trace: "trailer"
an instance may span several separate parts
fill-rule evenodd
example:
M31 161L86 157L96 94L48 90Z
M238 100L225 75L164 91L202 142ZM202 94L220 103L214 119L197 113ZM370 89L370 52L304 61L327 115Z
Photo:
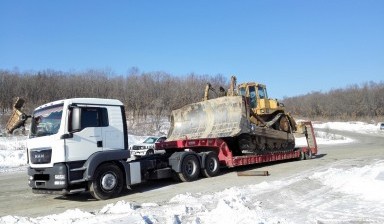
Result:
M196 181L200 176L211 177L218 175L221 167L234 167L244 165L299 158L306 159L317 153L317 148L313 128L310 122L306 122L304 128L308 146L296 148L287 148L283 151L271 151L261 154L246 154L240 155L237 147L232 138L216 138L178 139L156 144L156 150L164 150L165 154L155 154L134 160L130 160L130 152L128 148L128 131L124 105L120 101L112 99L84 98L71 98L48 103L36 108L30 117L32 120L27 145L29 185L34 193L53 194L69 194L87 191L96 199L103 200L118 196L124 187L130 189L132 185L138 184L148 180L172 178L182 181Z
M226 167L230 168L247 165L256 164L279 161L293 159L298 159L302 160L306 159L310 159L317 154L318 150L313 126L310 121L303 121L299 123L303 129L303 133L301 136L305 137L307 145L299 147L294 147L290 149L282 151L269 151L262 154L250 154L234 155L234 148L237 145L231 144L230 139L213 138L193 139L183 139L172 141L167 141L159 143L156 143L156 150L164 150L169 153L177 151L185 151L197 154L200 164L196 164L190 159L184 163L185 165L179 173L182 180L191 180L197 177L193 177L193 171L200 168L202 169L202 174L207 177L218 175L220 167Z

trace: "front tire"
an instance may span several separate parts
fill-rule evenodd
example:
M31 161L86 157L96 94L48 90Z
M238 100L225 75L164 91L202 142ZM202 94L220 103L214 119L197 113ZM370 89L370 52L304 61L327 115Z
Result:
M95 199L102 200L111 199L109 198L115 197L121 193L123 186L123 174L119 167L114 164L102 164L95 171L93 180L89 182L89 189L90 193Z
M178 177L179 177L181 181L186 182L193 181L197 179L198 179L200 172L200 164L199 160L196 155L190 154L186 156L185 156L182 161L181 164L181 169L179 174L178 172Z

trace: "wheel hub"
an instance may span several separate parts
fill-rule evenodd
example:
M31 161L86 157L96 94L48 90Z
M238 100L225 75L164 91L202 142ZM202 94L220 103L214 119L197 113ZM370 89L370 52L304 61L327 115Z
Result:
M190 162L188 162L188 165L187 163L185 169L188 174L192 174L194 171L194 164Z
M101 181L101 184L102 188L108 191L112 190L116 185L117 181L116 177L114 177L116 176L110 173L109 173L105 175L104 175Z
M215 161L214 160L210 160L208 166L209 170L213 171L214 170L216 169L217 165Z

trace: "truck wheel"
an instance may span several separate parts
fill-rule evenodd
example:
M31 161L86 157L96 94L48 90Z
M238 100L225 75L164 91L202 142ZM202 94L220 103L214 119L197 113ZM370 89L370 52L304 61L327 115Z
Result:
M219 160L217 154L213 152L211 152L206 155L204 163L205 167L202 171L203 176L208 177L212 177L218 175L219 171L220 171Z
M181 169L179 174L178 172L178 175L181 181L186 182L192 181L198 179L200 172L200 166L199 161L197 157L191 154L184 157L181 163Z
M92 196L96 199L101 200L105 200L116 196L120 194L122 190L123 186L123 174L119 167L113 164L102 164L96 169L93 180L89 182L89 190Z

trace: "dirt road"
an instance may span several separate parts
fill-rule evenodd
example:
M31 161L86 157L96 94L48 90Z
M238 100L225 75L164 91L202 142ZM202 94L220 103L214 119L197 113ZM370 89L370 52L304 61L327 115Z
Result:
M0 217L5 215L24 216L34 217L57 213L61 213L69 209L78 208L82 210L91 212L97 210L110 203L114 203L121 200L140 204L146 202L154 202L160 204L179 194L188 192L193 193L203 192L202 193L218 191L235 186L240 186L260 183L264 181L272 181L290 177L302 172L314 172L319 169L339 163L343 161L354 161L362 163L374 159L380 159L384 160L384 137L380 136L374 136L343 132L334 132L355 139L355 142L347 144L329 146L325 145L319 147L319 154L313 160L297 161L292 161L225 170L218 177L201 179L191 183L177 183L167 180L146 183L134 186L133 190L127 190L118 198L105 201L96 201L92 199L90 195L85 193L66 197L50 195L40 195L32 194L27 184L27 173L0 174ZM244 170L253 170L268 171L271 176L260 176L238 177L236 171L242 171Z

